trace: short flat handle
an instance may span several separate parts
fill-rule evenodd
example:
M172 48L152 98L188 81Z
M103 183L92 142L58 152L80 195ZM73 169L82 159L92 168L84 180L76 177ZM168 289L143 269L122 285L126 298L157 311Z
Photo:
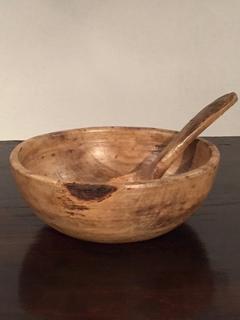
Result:
M142 179L150 179L157 175L157 179L161 177L173 162L187 147L194 139L198 137L200 133L206 129L209 126L227 110L238 100L236 93L232 92L221 97L214 101L210 104L205 107L191 120L188 123L179 133L175 135L172 141L161 151L157 152L155 151L149 154L137 167L134 171L135 177ZM157 171L155 176L156 166L158 165Z

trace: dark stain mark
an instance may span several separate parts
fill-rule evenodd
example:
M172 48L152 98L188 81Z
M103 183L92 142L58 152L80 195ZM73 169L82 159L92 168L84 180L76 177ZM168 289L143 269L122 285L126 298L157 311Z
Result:
M73 149L69 149L68 151L69 153L73 153Z
M44 159L46 157L43 155L42 154L41 159Z
M84 205L78 204L73 202L73 200L69 198L65 195L63 196L57 196L57 199L60 200L61 204L66 210L66 212L70 211L71 209L72 214L80 214L80 211L85 211L90 209L90 208Z
M86 184L70 183L66 183L65 185L68 190L71 194L73 196L78 198L82 200L90 201L93 200L101 201L111 196L111 194L117 190L117 188L113 186L109 185L96 185Z
M66 211L69 215L74 216L75 213L71 211Z
M77 212L77 210L81 211L85 210L89 210L89 209L88 207L83 205L69 204L65 204L66 207L71 210L76 210Z
M52 153L51 156L54 157L55 157L55 153Z
M76 215L75 214L79 215L79 214L73 211L67 211L65 212L72 216ZM80 215L80 216L85 217L85 215L81 214Z

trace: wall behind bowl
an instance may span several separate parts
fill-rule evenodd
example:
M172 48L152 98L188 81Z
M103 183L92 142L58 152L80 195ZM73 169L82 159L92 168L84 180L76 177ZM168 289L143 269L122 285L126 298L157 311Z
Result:
M240 94L240 21L239 17L240 5L239 0L181 0L162 1L158 0L13 0L0 2L0 139L24 139L41 133L78 127L112 125L145 126L180 129L182 125L202 107L219 96L230 91L235 91ZM207 131L206 135L240 135L240 102Z

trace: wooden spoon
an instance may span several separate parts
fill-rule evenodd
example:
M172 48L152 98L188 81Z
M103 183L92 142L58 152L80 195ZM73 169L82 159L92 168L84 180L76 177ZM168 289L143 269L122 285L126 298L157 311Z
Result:
M208 127L227 110L238 100L237 94L233 92L222 96L205 107L193 118L187 123L179 133L177 133L167 146L163 149L158 151L154 150L134 169L128 174L111 179L111 182L115 182L120 183L147 180L155 178L161 178L173 162L199 135L202 132Z

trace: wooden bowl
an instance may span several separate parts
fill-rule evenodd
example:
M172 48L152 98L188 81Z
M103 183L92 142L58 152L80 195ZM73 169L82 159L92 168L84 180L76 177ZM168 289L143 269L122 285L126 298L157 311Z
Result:
M89 241L115 243L140 241L156 237L173 229L184 222L201 204L211 189L219 162L220 155L216 146L202 139L196 139L186 150L182 156L177 159L161 179L152 180L130 183L112 183L108 181L112 178L128 173L152 150L161 148L170 141L175 132L163 129L119 127L100 127L98 128L84 128L46 134L32 138L21 143L15 147L10 156L11 167L18 186L25 199L40 218L53 228L63 233L73 237Z

